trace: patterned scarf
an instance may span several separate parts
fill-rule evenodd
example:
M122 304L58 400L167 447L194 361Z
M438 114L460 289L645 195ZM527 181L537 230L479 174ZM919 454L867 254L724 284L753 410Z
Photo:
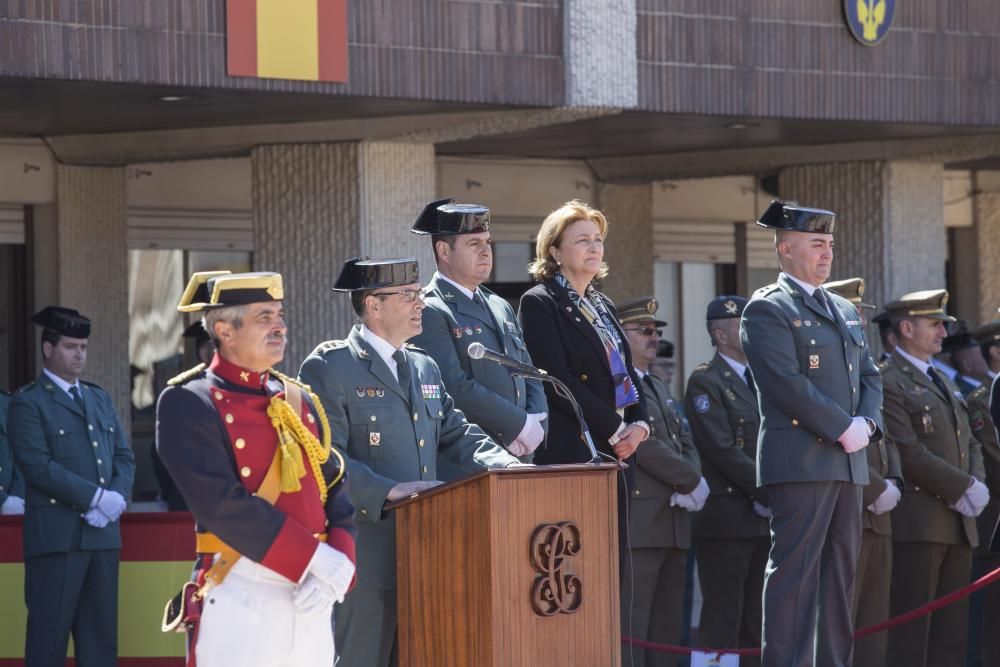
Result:
M558 283L567 290L571 301L580 311L595 330L605 349L615 388L616 410L621 410L631 405L638 403L639 397L625 363L624 342L620 336L613 317L607 308L603 300L592 285L588 285L584 296L579 295L568 281L561 273L556 273L555 278Z

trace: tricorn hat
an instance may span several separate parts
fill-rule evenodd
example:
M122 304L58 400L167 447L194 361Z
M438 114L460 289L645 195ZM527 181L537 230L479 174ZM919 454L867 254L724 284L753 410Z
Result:
M489 230L490 218L490 209L481 205L469 204L457 204L454 197L448 197L429 202L424 208L411 228L411 232L416 234L451 235L485 232Z
M89 338L91 327L90 319L80 314L77 310L59 306L48 306L32 316L31 321L35 324L60 335L75 338L85 339Z
M773 200L756 224L762 227L780 230L828 234L833 234L836 214L827 210L800 206L797 202Z
M262 302L279 301L283 300L283 283L281 274L269 272L232 273L227 271L194 272L176 308L181 312L197 312L225 307L245 305Z
M373 260L366 258L354 257L345 262L332 288L335 291L352 291L377 289L386 287L407 285L419 282L419 269L417 260L413 258L404 258L377 260Z

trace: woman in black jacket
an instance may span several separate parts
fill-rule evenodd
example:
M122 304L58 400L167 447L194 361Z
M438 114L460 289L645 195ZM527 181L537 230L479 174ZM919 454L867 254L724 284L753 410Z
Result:
M535 260L529 269L539 283L522 295L518 314L528 351L536 364L566 384L580 404L597 450L626 462L650 432L639 382L632 367L631 353L612 301L593 287L593 281L608 274L603 258L608 222L602 213L579 201L570 201L551 213L543 222L537 238ZM579 423L569 402L555 393L549 383L545 387L549 408L549 425L546 445L535 452L534 463L542 464L586 462L591 457L580 433Z

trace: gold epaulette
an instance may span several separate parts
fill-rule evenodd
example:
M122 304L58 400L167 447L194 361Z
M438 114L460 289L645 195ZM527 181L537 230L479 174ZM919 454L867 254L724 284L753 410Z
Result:
M206 363L200 363L200 364L179 374L167 381L167 385L170 386L181 384L191 379L206 369Z
M891 359L886 359L876 364L880 372L887 370L891 365Z
M332 350L346 348L348 345L348 341L344 340L331 340L322 343L316 347L312 353L321 355Z
M978 387L971 392L969 394L965 399L969 400L981 398L987 395L991 389L990 385L983 384Z

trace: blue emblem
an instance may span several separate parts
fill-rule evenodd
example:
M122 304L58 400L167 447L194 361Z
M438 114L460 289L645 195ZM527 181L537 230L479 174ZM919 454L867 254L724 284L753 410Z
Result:
M845 20L854 38L863 45L870 46L880 43L887 35L893 21L896 4L895 0L844 0L844 8Z
M700 414L706 414L710 408L710 402L707 394L694 395L693 402L695 410Z

